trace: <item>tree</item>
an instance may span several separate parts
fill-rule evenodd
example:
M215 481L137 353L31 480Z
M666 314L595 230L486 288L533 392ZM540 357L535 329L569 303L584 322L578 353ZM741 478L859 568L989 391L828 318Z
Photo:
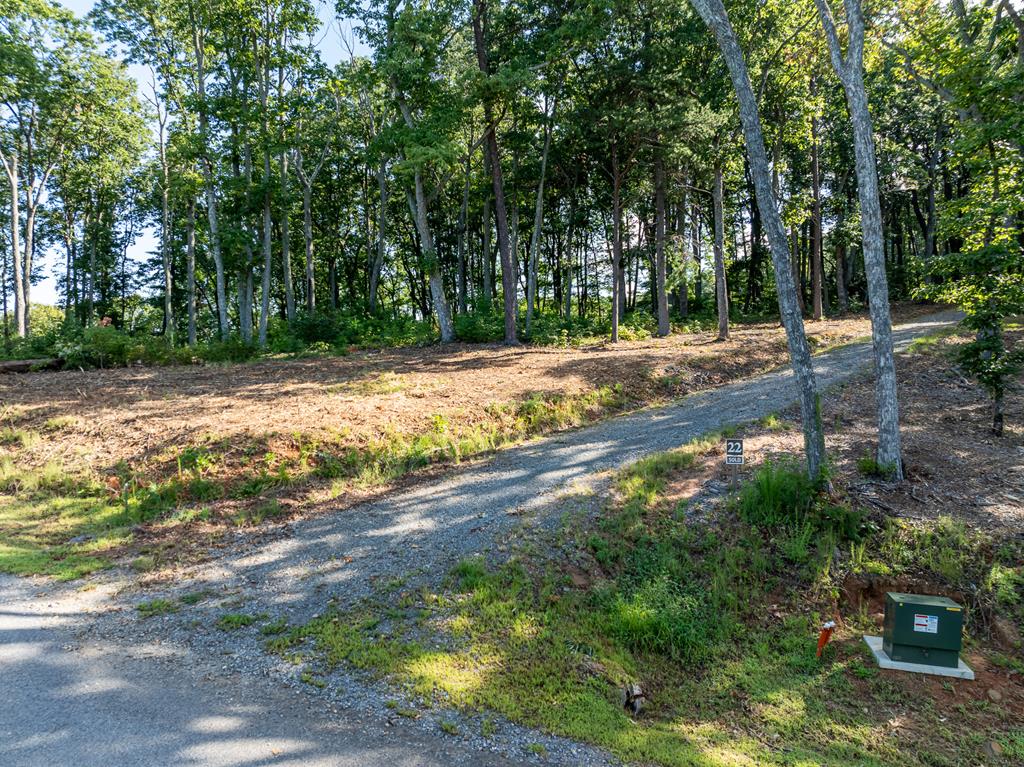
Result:
M808 471L811 477L818 478L824 466L824 438L818 410L818 400L814 375L791 272L789 245L772 189L772 180L761 127L759 111L742 50L721 0L691 0L692 4L715 36L731 77L739 105L739 113L759 207L764 218L774 265L779 309L786 332L792 365L799 391Z
M860 0L844 0L848 33L845 57L842 52L835 23L827 0L815 0L828 43L833 67L845 91L853 130L864 258L872 326L872 343L874 352L878 431L879 438L877 456L878 464L900 481L903 477L897 386L893 348L888 286L883 248L882 219L879 198L873 129L863 77L864 21Z

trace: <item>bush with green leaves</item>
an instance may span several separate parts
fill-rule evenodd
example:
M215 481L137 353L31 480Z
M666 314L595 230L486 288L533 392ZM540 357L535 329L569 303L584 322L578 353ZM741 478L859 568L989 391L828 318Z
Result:
M1024 366L1024 344L1009 345L1004 331L1007 318L1024 312L1024 252L1018 244L1004 237L992 243L937 257L923 263L932 281L921 286L917 292L920 297L956 304L964 313L963 326L974 333L974 339L961 347L957 354L959 363L966 373L976 379L992 397L992 430L998 435L1002 434L1004 422L1004 399L1014 377Z

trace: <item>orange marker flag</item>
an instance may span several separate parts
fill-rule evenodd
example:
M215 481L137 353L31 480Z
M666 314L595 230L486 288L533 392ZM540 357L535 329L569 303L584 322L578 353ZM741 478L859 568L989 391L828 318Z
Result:
M820 632L818 641L816 657L820 658L835 629L836 625L835 621L829 621L824 623Z

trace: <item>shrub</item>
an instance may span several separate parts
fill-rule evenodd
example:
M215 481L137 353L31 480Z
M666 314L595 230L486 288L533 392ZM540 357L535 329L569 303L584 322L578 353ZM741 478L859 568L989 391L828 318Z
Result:
M195 350L195 357L208 362L223 363L230 363L245 362L253 359L260 353L259 347L252 343L248 343L237 337L232 337L225 341L215 341L197 346Z
M470 314L463 314L456 316L454 322L457 339L469 343L500 342L504 337L504 319L501 314L490 312L477 312Z
M816 489L804 470L795 461L786 460L778 462L767 462L756 473L753 480L744 486L739 497L739 511L742 518L750 524L767 527L799 527L807 520L816 494Z

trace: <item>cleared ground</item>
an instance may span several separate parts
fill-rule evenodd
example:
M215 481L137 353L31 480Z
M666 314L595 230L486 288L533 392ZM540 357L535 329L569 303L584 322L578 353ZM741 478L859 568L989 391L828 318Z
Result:
M632 402L647 403L715 386L786 362L785 336L777 323L737 326L728 342L718 344L711 333L674 335L667 338L573 349L461 344L358 352L347 356L215 366L116 369L0 376L0 411L7 422L44 436L19 453L23 461L39 463L55 458L103 472L122 461L139 464L165 457L165 453L207 438L242 442L267 435L323 434L354 445L387 431L415 432L430 428L439 415L452 424L479 422L487 417L487 406L522 400L533 394L571 394L619 384ZM806 324L813 347L821 348L865 337L871 328L864 316ZM897 311L896 322L935 311L934 307L904 306Z

